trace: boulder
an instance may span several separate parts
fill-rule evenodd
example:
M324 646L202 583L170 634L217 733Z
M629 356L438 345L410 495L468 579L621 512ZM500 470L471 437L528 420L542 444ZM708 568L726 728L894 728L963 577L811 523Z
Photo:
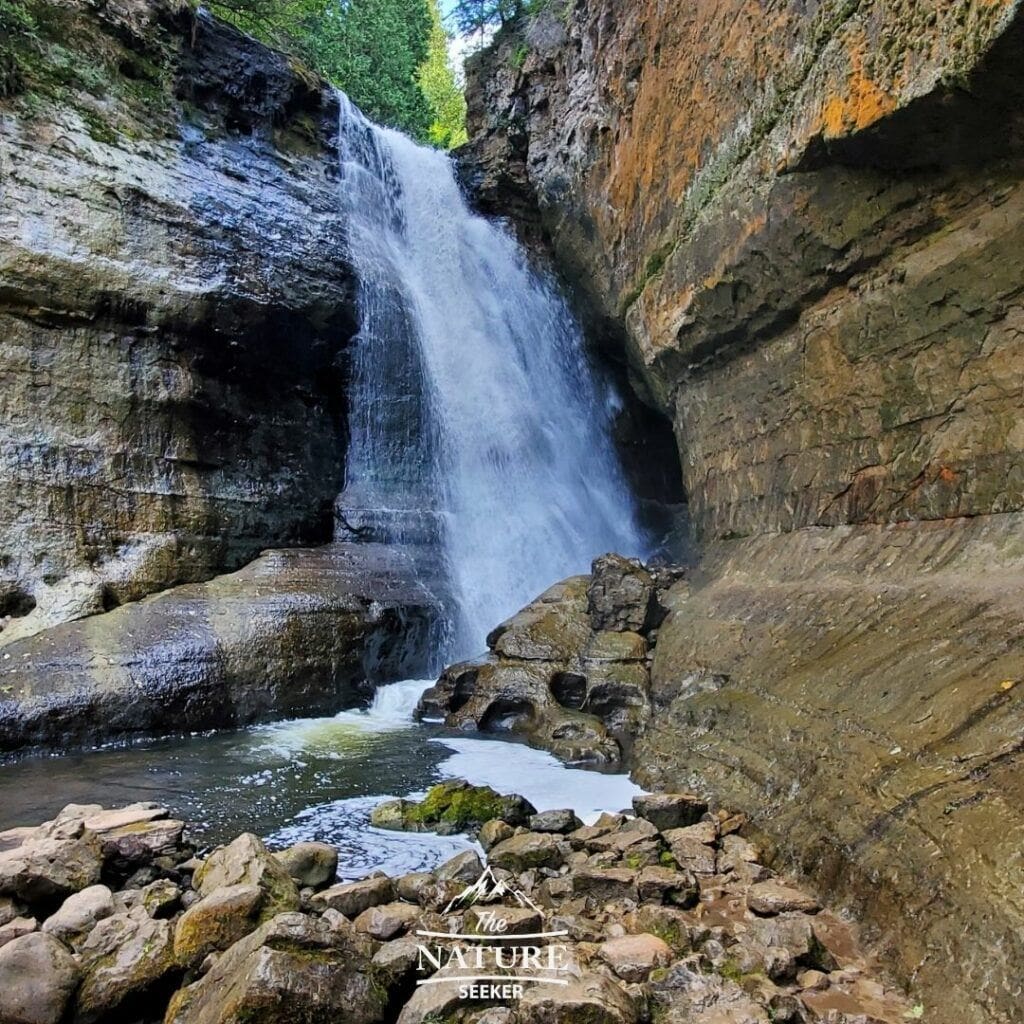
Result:
M216 889L188 908L178 920L174 932L174 954L182 964L196 964L211 952L224 950L257 928L264 899L263 889L251 884L239 884Z
M395 895L394 885L391 879L385 876L374 876L364 880L336 885L317 894L313 899L313 906L337 910L347 918L354 919L372 907L391 902Z
M692 793L653 793L633 797L633 806L637 815L651 822L657 829L662 831L689 826L697 823L708 810L707 801Z
M421 912L419 907L404 903L397 902L372 907L366 910L355 919L354 924L357 931L362 932L379 941L386 941L403 934L417 921Z
M512 837L514 830L509 824L499 819L491 819L482 826L477 838L482 848L486 852L505 840Z
M100 881L103 859L99 838L92 832L85 830L79 821L78 826L60 827L51 830L45 827L32 831L20 845L0 854L0 894L17 897L32 905L51 905Z
M425 895L425 890L436 882L433 874L429 872L413 872L402 876L395 880L395 891L400 899L413 903L422 903ZM389 896L383 902L388 902L393 897ZM367 908L363 907L359 912Z
M181 901L182 891L179 886L167 879L158 879L143 888L139 894L139 902L146 910L150 917L159 918L166 918L172 916L177 909Z
M277 852L273 855L284 867L290 876L300 888L308 887L319 889L333 882L337 874L338 860L338 851L328 844L316 842L302 842Z
M590 634L586 607L588 578L580 575L556 584L514 616L494 629L487 638L488 647L497 654L508 659L551 662L568 662L578 657Z
M17 938L0 948L0 1020L7 1024L60 1024L79 979L79 969L74 959L63 944L51 935L40 931Z
M476 881L483 872L484 866L478 854L472 850L467 850L456 855L438 867L435 872L437 879L441 881L454 881L468 884Z
M535 811L534 807L520 795L500 795L488 786L473 786L464 780L450 780L432 787L422 801L394 800L379 804L371 814L371 821L376 827L410 831L439 831L450 832L480 829L489 820L498 818L512 825L523 825Z
M671 829L662 833L664 839L668 844L673 857L681 868L687 869L697 874L710 875L715 873L717 861L715 848L696 837L686 828Z
M574 894L585 896L590 896L603 903L625 899L638 900L637 873L629 868L599 868L589 867L578 870L572 877Z
M586 841L585 848L591 852L604 852L608 851L618 854L625 853L630 847L648 840L657 835L657 829L644 819L636 819L615 830L604 833Z
M103 809L83 808L81 816L85 827L102 836L106 834L128 826L137 825L169 817L169 812L165 807L153 802L139 802L115 809Z
M245 832L229 844L214 851L193 875L193 885L202 896L206 896L218 889L240 885L255 885L263 892L261 920L266 920L278 913L298 909L300 901L298 889L282 864L272 856L259 837Z
M531 816L528 823L529 829L534 832L567 834L581 828L583 824L572 809L562 809L545 811Z
M674 963L647 983L655 1020L668 1013L667 1020L694 1021L703 1024L770 1024L771 1020L767 1010L744 991L737 982L711 972L705 973L693 959Z
M17 917L0 926L0 947L20 937L31 934L39 930L38 921L32 917Z
M110 889L104 885L93 885L67 898L57 912L47 918L42 930L75 949L98 922L115 914L119 909Z
M790 911L815 912L820 909L820 904L813 896L774 880L755 883L750 889L747 896L747 905L754 913L765 915L775 915Z
M652 865L642 868L637 877L638 896L641 901L666 902L685 907L693 906L699 898L699 890L696 878L691 872L676 870L668 867Z
M372 958L372 963L377 972L382 975L388 990L403 989L418 978L426 976L420 969L419 941L414 938L405 938L388 942L382 945ZM428 966L430 961L424 961Z
M10 897L4 896L0 896L0 926L4 925L18 917L23 915L26 909L24 905Z
M119 913L101 920L91 931L80 947L80 959L83 975L76 1002L76 1024L89 1024L115 1015L131 1019L140 1012L154 993L170 989L177 978L179 969L174 954L174 929L170 921L153 919L138 908L130 913Z
M688 952L691 948L691 931L696 928L693 917L678 908L654 904L645 904L640 906L634 914L630 916L630 928L635 931L652 933L662 939L678 954Z
M656 625L655 581L640 561L613 554L608 554L593 560L591 581L587 593L587 607L593 631L612 631L641 633Z
M598 951L600 958L609 965L617 976L628 982L641 982L646 980L652 970L669 964L673 957L672 950L665 941L650 933L614 937L601 944Z
M634 1024L638 1016L635 1004L620 986L600 975L587 973L578 978L571 978L566 986L541 985L527 986L517 1008L521 1019L539 1024L579 1024L584 1021L588 1024Z
M517 872L539 867L557 868L564 862L566 851L565 845L559 836L543 833L528 832L514 836L500 843L489 851L488 862L493 866Z
M124 824L106 831L100 834L104 859L109 860L118 860L130 865L147 863L162 855L175 853L180 849L185 823L179 820L157 819Z
M372 1024L382 1019L388 996L375 980L370 963L360 943L348 930L331 928L327 921L296 913L285 913L275 917L221 955L202 979L174 994L166 1014L164 1024L278 1024L293 1022L343 1021L347 1024Z

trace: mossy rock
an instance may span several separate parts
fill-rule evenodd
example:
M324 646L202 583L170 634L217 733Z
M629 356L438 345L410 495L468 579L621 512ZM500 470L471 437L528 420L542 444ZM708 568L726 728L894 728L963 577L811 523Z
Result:
M421 802L403 800L387 801L377 806L372 813L371 821L375 826L394 830L454 832L480 829L485 822L499 818L511 825L525 824L536 811L530 803L520 796L499 794L489 787L472 786L464 780L453 780L432 787Z

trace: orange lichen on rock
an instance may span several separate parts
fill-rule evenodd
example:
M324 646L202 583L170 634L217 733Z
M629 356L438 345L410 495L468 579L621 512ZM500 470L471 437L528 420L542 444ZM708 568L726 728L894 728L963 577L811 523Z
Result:
M851 68L845 91L841 94L829 97L824 104L822 119L825 138L832 138L863 129L895 110L897 106L896 99L884 90L865 73L863 51L865 42L862 38L857 48L850 53Z

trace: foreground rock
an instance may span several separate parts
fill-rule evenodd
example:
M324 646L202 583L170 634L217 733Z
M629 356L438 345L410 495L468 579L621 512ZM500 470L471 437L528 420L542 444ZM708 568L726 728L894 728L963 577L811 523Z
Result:
M518 734L570 762L618 765L650 714L649 658L665 613L664 594L682 576L679 569L650 569L633 560L609 554L594 561L592 575L571 578L551 588L488 636L489 654L482 660L451 665L421 700L419 714L425 718L441 718L448 726Z
M0 949L0 1019L7 1024L60 1024L80 977L79 968L68 949L56 939L44 933L36 933L16 939Z
M675 827L663 829L643 815L607 814L585 827L564 810L531 816L544 832L523 827L525 800L487 792L487 799L508 810L511 821L489 820L480 831L498 837L485 866L471 850L430 871L393 879L381 874L327 888L302 902L287 869L289 851L271 854L256 836L243 835L197 862L179 837L174 850L151 853L144 866L162 875L141 891L127 883L88 886L60 901L35 904L43 928L0 946L0 1020L7 1024L116 1024L138 1020L180 1024L270 1024L340 1020L363 1024L434 1024L441 1018L479 1024L580 1024L638 1024L650 1020L697 1024L860 1024L865 1021L901 1024L909 1004L876 979L851 927L761 863L755 846L740 834L743 817L707 809L707 802L689 793L637 798L637 808ZM52 822L17 833L28 844L43 832L71 851L89 835L103 851L103 877L117 877L118 849L88 829L89 822L110 831L171 821L155 804L115 810L70 806ZM558 986L526 980L522 993L463 998L460 985L481 972L500 980L510 972L567 982ZM520 946L533 947L533 966L508 967ZM321 864L326 851L304 849L299 862ZM465 942L481 957L479 969L465 961ZM555 972L533 971L549 955ZM471 793L461 782L446 793Z
M381 1019L386 1005L384 993L375 983L366 951L347 928L334 928L328 921L296 913L285 913L271 919L261 929L228 949L203 979L175 994L165 1016L165 1024L211 1024L228 1021L244 1021L248 1024L279 1024L283 1021L341 1020L355 1024L370 1024Z

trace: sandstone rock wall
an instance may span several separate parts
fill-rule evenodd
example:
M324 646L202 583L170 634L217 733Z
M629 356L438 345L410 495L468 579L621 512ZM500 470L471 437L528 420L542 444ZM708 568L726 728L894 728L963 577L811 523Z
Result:
M944 1024L1019 1021L1020 906L1005 894L1020 890L1024 804L1019 788L1024 623L1019 582L1024 500L1024 281L1018 256L1024 236L1020 55L1024 16L1019 2L670 3L578 0L503 35L470 65L471 148L465 168L483 206L516 217L525 233L546 239L606 343L619 349L638 392L673 419L689 506L705 555L658 633L651 678L652 714L634 749L638 778L665 789L700 784L751 815L783 861L801 869L868 919L905 979L921 983L927 1018Z
M344 254L336 191L337 105L331 92L287 60L177 0L113 0L76 4L32 0L37 40L5 39L0 107L0 617L14 616L0 636L4 644L53 623L109 608L159 589L236 568L264 547L330 539L332 500L343 477L344 348L353 331L353 279Z
M694 524L705 539L849 522L879 523L1010 511L1024 506L1024 437L1020 431L1024 372L1018 251L1022 241L1020 80L1016 68L1024 33L1024 16L1017 3L747 2L668 4L591 0L560 14L556 5L523 32L509 32L470 65L471 177L486 208L503 209L543 232L609 337L621 337L637 389L673 417Z

